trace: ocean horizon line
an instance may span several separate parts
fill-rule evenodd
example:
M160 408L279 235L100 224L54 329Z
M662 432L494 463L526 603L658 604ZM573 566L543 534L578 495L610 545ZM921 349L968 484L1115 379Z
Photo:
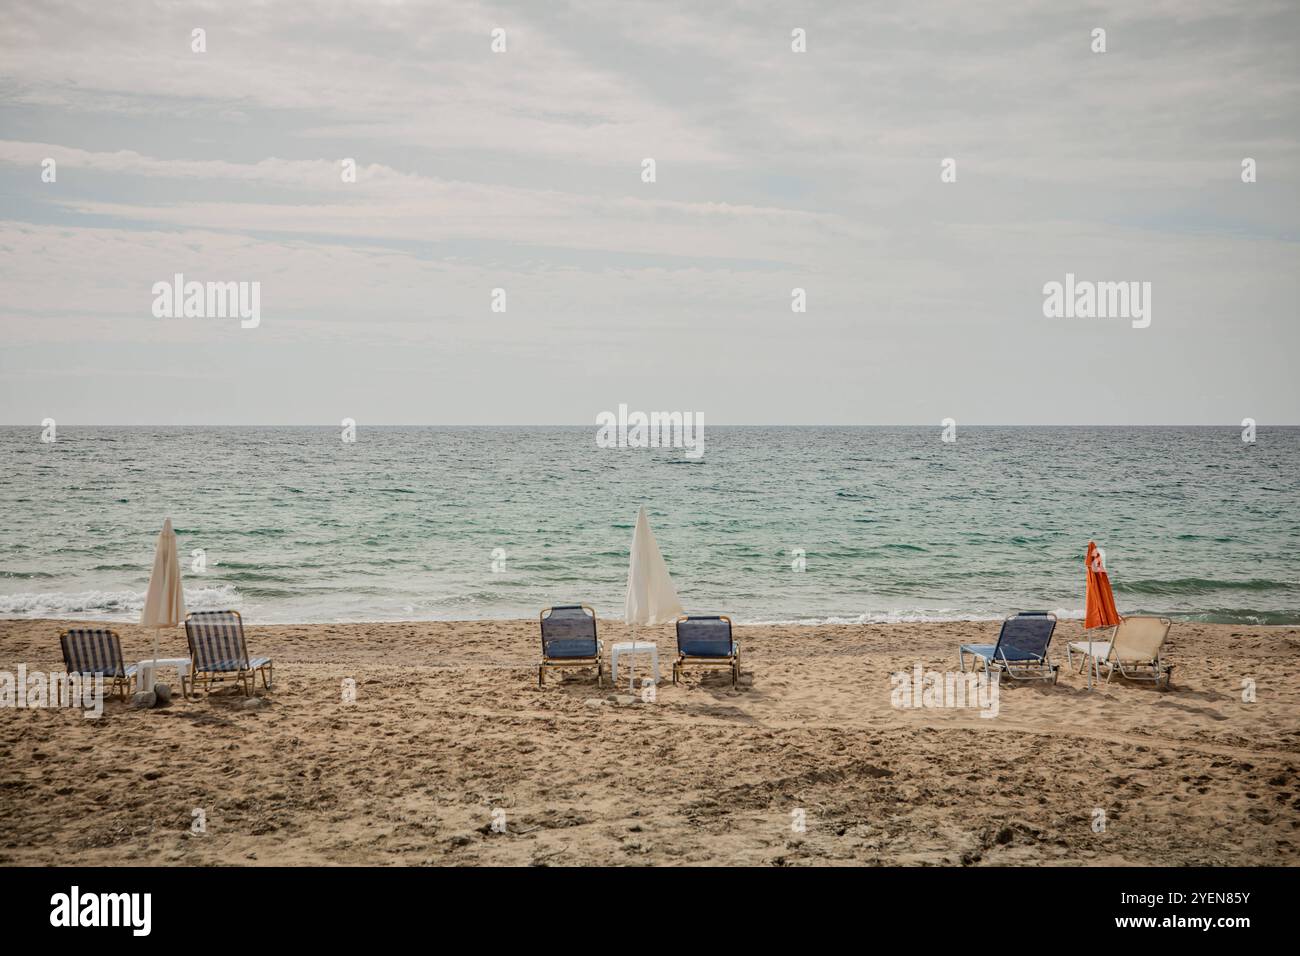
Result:
M1198 423L1029 423L961 422L960 428L1021 428L1030 429L1083 428L1132 429L1185 428L1208 428L1241 429L1240 422ZM139 423L71 422L58 424L60 428L305 428L337 430L337 423L306 422L218 423ZM594 421L589 423L357 423L366 428L454 428L459 429L482 428L486 429L553 428L589 429L597 426ZM705 425L710 428L843 428L848 429L885 428L943 428L941 422L884 423L751 423L721 422ZM40 428L40 422L0 423L0 428ZM1256 428L1299 428L1300 423L1257 423Z

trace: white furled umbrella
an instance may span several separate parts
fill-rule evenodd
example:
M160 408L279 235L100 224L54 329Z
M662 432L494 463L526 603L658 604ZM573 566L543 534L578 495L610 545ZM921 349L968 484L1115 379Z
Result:
M633 626L633 652L629 688L634 680L636 627L659 625L673 621L683 613L676 591L647 519L645 508L641 506L637 518L631 547L625 607L625 623Z
M141 625L154 628L153 655L153 665L150 675L151 685L157 668L160 628L174 628L184 619L186 612L175 534L172 527L171 519L167 518L157 541L154 563L141 617ZM152 686L145 690L154 690Z

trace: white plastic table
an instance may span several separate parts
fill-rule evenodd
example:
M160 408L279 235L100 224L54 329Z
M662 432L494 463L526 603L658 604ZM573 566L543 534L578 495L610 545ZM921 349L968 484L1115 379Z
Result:
M620 655L638 653L651 654L655 684L658 685L660 677L658 651L656 643L652 641L637 641L633 642L616 643L611 648L611 665L612 683L616 685L618 680L618 663Z
M152 658L138 662L137 667L137 688L144 690L152 690L156 680L153 673L154 662ZM191 658L160 658L156 662L158 668L173 668L177 671L178 682L183 688L191 663Z
M1108 657L1110 648L1110 642L1091 641L1069 642L1069 650L1081 653L1085 658L1088 668L1088 689L1093 689L1094 675L1100 684L1100 663L1102 659ZM1100 655L1094 650L1095 647L1100 651Z

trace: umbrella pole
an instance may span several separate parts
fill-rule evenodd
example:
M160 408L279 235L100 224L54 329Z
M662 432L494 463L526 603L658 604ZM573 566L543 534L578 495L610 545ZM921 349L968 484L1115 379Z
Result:
M150 675L150 684L149 691L153 691L156 684L156 674L160 636L160 628L155 626L154 631L153 654L153 660Z
M629 668L629 692L633 693L636 653L636 649L638 625L634 624L632 634L632 643L631 662Z

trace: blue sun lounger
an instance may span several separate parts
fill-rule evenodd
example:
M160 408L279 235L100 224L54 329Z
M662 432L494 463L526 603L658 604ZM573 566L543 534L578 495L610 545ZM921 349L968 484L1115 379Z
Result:
M1048 647L1057 622L1056 616L1045 611L1027 611L1004 619L996 645L980 644L959 645L959 659L962 672L966 671L966 656L971 655L973 669L980 661L987 676L991 667L1016 680L1050 680L1055 683L1059 675L1059 665L1052 664L1048 655Z
M676 620L678 655L673 664L673 683L678 683L687 666L706 666L725 667L729 669L733 688L738 685L740 674L740 650L732 635L732 623L729 617L720 615L706 616L682 616Z
M542 658L538 666L538 686L543 687L547 668L577 667L582 668L595 668L599 688L603 680L602 643L597 636L596 616L593 609L584 605L558 605L541 610L540 625L542 648Z

